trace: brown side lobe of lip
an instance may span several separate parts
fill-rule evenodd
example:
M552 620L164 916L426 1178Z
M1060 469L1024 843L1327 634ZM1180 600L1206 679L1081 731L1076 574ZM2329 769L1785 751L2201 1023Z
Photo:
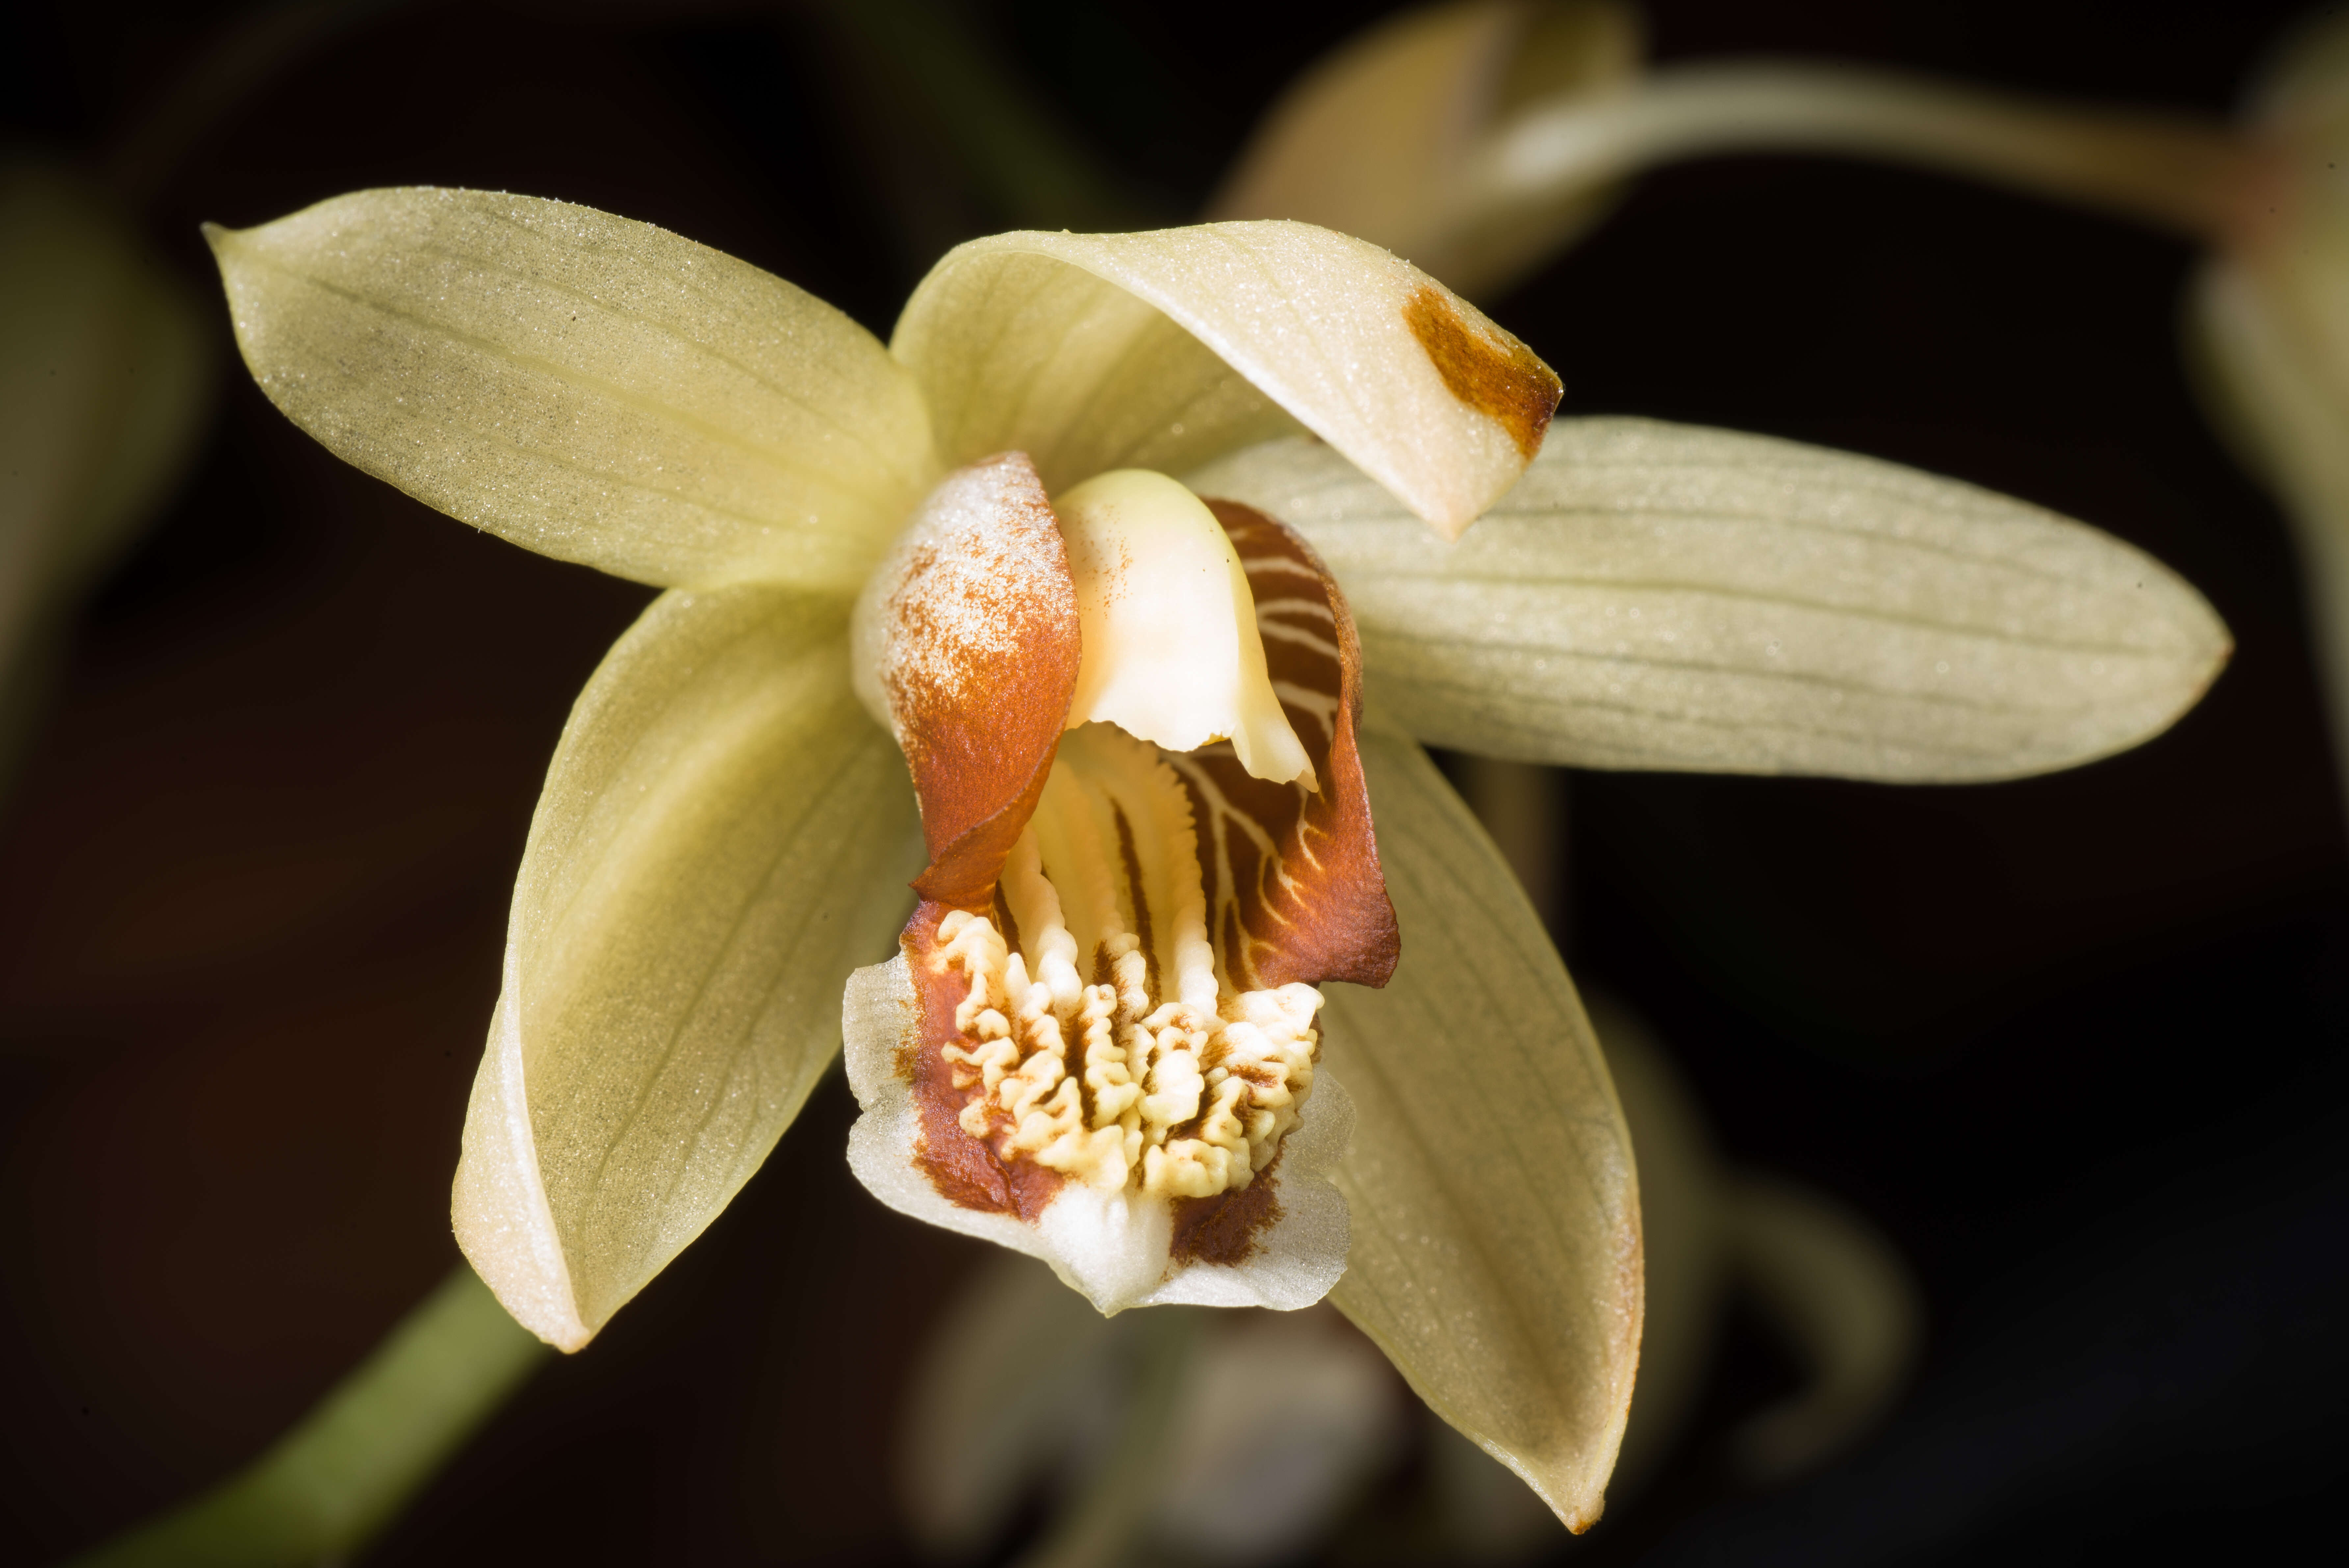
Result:
M965 1131L959 1119L970 1092L954 1085L954 1065L942 1055L946 1045L960 1043L954 1014L970 988L960 971L935 967L938 923L950 909L944 904L924 901L900 938L916 995L916 1033L901 1054L900 1072L911 1081L922 1127L915 1160L941 1196L962 1209L1013 1215L1032 1224L1060 1190L1065 1179L1058 1172L1027 1160L1002 1161L987 1143Z
M1441 288L1423 284L1412 294L1404 307L1404 320L1454 398L1501 425L1527 462L1537 453L1562 393L1562 382L1549 367L1523 344L1495 327L1470 323Z
M1284 711L1313 764L1319 790L1268 783L1247 774L1226 742L1171 761L1191 794L1211 929L1219 934L1230 979L1243 988L1340 981L1383 986L1399 957L1400 937L1380 866L1368 794L1356 742L1361 711L1359 644L1344 597L1310 545L1287 526L1241 504L1211 498L1206 503L1230 537L1250 582L1270 678L1293 691L1312 693L1330 705L1326 715L1284 698ZM1272 848L1264 854L1255 833L1217 823L1219 812L1248 819Z

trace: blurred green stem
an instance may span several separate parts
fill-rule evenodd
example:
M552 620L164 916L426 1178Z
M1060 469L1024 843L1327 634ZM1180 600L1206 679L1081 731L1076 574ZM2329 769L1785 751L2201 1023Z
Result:
M194 52L167 87L144 103L137 119L117 136L101 159L103 177L128 208L138 209L151 202L200 140L253 91L314 47L341 30L393 7L400 0L292 0L233 19Z
M1019 1561L1019 1568L1109 1568L1132 1561L1135 1539L1145 1523L1168 1459L1173 1420L1191 1360L1201 1314L1188 1307L1142 1308L1141 1355L1133 1388L1109 1453L1078 1496L1064 1508L1038 1543Z
M470 1437L552 1353L505 1313L470 1267L461 1265L299 1424L260 1459L208 1494L78 1559L72 1568L274 1568L345 1561L388 1524Z
M959 166L969 183L1006 223L1021 227L1107 231L1150 226L1151 215L1119 178L1040 107L1012 69L941 0L826 0L823 7L878 82L908 102L882 110L914 109L927 121L939 151Z
M1920 165L2101 207L2204 238L2221 234L2259 199L2262 150L2220 123L2181 115L2086 109L1978 90L1922 78L1849 67L1751 62L1661 69L1635 89L1609 98L1567 99L1527 109L1495 136L1464 186L1468 204L1505 206L1572 187L1596 185L1671 161L1734 152L1824 152Z

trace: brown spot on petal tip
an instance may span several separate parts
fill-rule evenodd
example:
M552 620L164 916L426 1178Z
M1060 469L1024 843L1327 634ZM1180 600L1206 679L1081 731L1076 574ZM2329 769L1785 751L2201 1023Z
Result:
M1488 322L1471 322L1444 291L1429 283L1414 290L1404 308L1404 320L1454 398L1501 425L1528 462L1538 452L1563 390L1559 377L1524 344Z

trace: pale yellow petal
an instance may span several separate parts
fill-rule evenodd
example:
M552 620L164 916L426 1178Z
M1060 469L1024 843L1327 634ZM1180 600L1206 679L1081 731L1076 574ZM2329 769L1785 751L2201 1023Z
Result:
M470 1111L453 1206L458 1237L476 1268L524 1324L564 1349L575 1349L716 1217L779 1139L839 1045L839 990L854 967L885 953L911 899L904 883L921 864L920 843L902 758L848 690L843 606L766 587L666 594L614 649L579 701L553 763L525 851L510 925L505 985Z
M2079 763L2147 741L2189 709L2221 669L2231 646L2224 626L2193 587L2149 556L2095 530L1978 488L1872 460L1765 438L1625 418L1561 421L1525 481L1454 546L1439 545L1336 454L1299 442L1269 443L1187 476L1202 495L1239 498L1294 524L1320 550L1355 607L1371 694L1424 741L1496 756L1596 767L1825 774L1895 781L1967 781L2022 775Z
M246 365L278 408L341 457L448 514L540 552L643 581L679 587L768 580L853 594L931 477L926 421L916 389L868 333L832 306L753 266L649 225L558 202L471 191L405 188L347 193L254 230L210 230Z
M1632 1139L1639 1176L1645 1293L1638 1380L1616 1476L1618 1495L1653 1478L1682 1435L1706 1388L1720 1332L1724 1293L1722 1225L1723 1172L1700 1106L1666 1050L1643 1023L1619 1001L1600 993L1586 997Z
M1564 245L1608 206L1609 188L1586 181L1529 190L1492 191L1469 178L1476 156L1506 117L1527 105L1580 104L1631 87L1640 67L1642 39L1636 12L1609 0L1464 0L1404 12L1358 35L1299 78L1268 113L1207 210L1216 219L1293 217L1383 244L1473 297L1503 286Z
M1539 443L1558 393L1556 377L1521 344L1426 275L1374 245L1301 223L1227 223L1134 234L1010 234L968 243L942 258L909 300L891 347L925 386L944 461L956 464L1009 449L1029 452L1054 493L1112 468L1180 470L1298 423L1330 443L1437 529L1454 535L1515 481Z
M1353 1146L1336 1176L1354 1218L1349 1269L1330 1298L1382 1347L1428 1405L1526 1480L1573 1530L1598 1518L1630 1401L1643 1312L1640 1224L1630 1142L1596 1040L1557 954L1488 840L1416 744L1390 732L1371 732L1362 742L1383 867L1403 935L1402 959L1384 991L1331 985L1323 1015L1325 1058L1350 1090L1358 1114Z

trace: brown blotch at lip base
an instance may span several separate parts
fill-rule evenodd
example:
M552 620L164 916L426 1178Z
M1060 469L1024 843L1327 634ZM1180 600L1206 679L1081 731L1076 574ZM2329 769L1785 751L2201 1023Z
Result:
M1259 1250L1261 1233L1278 1222L1283 1213L1275 1190L1281 1155L1277 1152L1273 1160L1244 1189L1210 1197L1176 1199L1173 1204L1173 1231L1169 1255L1175 1262L1199 1262L1229 1266L1244 1262Z
M1413 291L1403 311L1406 324L1455 399L1500 423L1527 462L1537 453L1564 389L1558 377L1530 348L1496 328L1482 329L1467 321L1443 290L1425 283Z

